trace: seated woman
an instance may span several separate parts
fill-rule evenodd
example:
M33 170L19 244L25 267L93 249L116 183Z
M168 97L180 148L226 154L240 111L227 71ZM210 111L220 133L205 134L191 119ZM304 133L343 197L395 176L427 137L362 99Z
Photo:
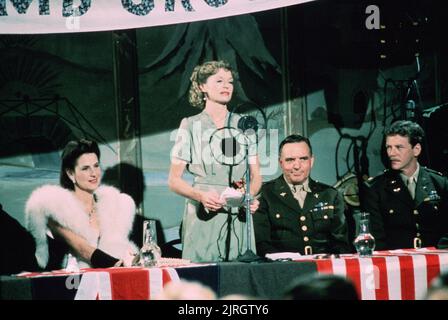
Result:
M77 258L79 267L109 267L123 265L131 265L134 255L138 250L128 237L131 230L135 214L135 205L131 197L110 186L100 186L101 170L99 163L100 151L97 143L83 139L79 141L70 141L63 150L60 177L60 186L52 185L46 185L34 190L26 204L26 226L36 240L36 256L39 267L48 269L66 268L68 253Z

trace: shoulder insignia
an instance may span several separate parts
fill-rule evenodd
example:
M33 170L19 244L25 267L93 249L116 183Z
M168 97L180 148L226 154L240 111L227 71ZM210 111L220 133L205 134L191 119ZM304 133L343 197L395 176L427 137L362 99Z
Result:
M425 170L431 173L432 173L436 174L440 176L444 176L443 173L440 172L429 168L427 167L423 167Z
M386 169L384 172L376 176L372 176L370 177L366 180L363 182L368 186L372 186L380 181L382 181L386 178L389 171Z
M267 185L271 184L275 182L275 178L274 180L265 181L261 184L263 185Z

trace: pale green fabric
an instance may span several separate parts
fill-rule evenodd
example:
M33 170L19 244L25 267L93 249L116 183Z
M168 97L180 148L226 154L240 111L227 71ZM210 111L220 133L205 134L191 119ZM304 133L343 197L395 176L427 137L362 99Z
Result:
M420 167L419 163L417 163L417 167L414 173L409 177L402 173L400 173L400 175L404 183L407 187L412 198L413 200L415 197L415 191L419 173L420 169Z
M216 133L217 129L209 115L204 111L199 114L182 120L172 154L173 159L180 159L187 162L187 169L194 177L193 187L206 191L215 190L219 195L228 185L228 181L230 166L219 163L215 158L222 155L220 144L221 139L212 139L213 148L210 144L210 136L217 137ZM183 258L196 262L224 261L226 256L227 220L229 215L225 213L208 213L198 216L199 202L186 198L182 229ZM238 208L230 208L235 215L231 215L231 233L229 260L235 260L240 254L244 254L247 247L246 242L247 236L245 223L240 221L237 216ZM242 156L242 162L233 166L232 181L238 181L244 177L246 164ZM233 114L230 123L226 120L229 127L236 128L239 119L239 115ZM256 155L256 144L252 144L249 150L250 157ZM255 242L252 227L251 242L251 250L255 252ZM245 155L245 149L236 150L236 154ZM222 129L219 133L223 133Z

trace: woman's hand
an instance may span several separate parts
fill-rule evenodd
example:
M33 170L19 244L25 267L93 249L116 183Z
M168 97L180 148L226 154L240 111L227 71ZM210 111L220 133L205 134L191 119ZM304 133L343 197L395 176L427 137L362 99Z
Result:
M259 207L260 203L258 199L253 199L251 202L250 206L250 210L251 214L254 214L257 210Z
M203 204L204 208L205 208L211 211L216 211L220 209L225 203L224 201L220 200L220 198L219 194L215 191L210 191L206 192L202 192L201 195L200 202Z
M118 260L120 261L117 261L113 267L121 267L126 266L123 260Z
M127 254L120 260L123 262L123 266L128 267L135 265L138 262L139 258L138 254L133 252L132 250L128 250Z

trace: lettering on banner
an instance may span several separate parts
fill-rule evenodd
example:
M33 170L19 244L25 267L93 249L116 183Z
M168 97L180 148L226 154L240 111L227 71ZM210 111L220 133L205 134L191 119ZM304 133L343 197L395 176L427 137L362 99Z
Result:
M166 0L165 5L165 11L167 12L171 12L175 10L175 1L177 0ZM185 11L190 11L188 12L194 11L194 10L189 0L182 0L182 6L184 7Z
M63 0L61 9L63 17L80 16L84 15L92 5L93 0ZM154 0L142 0L138 1L132 0L121 0L121 5L123 9L132 14L138 16L146 16L154 9L156 4ZM171 12L175 11L175 5L176 1L180 1L180 2L185 12L194 12L195 10L190 0L169 0L165 0L165 12ZM33 0L9 0L14 9L20 14L26 14ZM50 0L38 0L39 10L39 15L50 15ZM229 0L202 0L207 6L214 8L218 8L227 4ZM6 7L7 0L0 0L0 16L7 16L8 14ZM74 5L74 1L79 4L76 6Z
M80 0L80 5L76 7L73 6L73 0L64 0L63 2L63 6L62 13L63 17L78 17L83 15L88 11L91 6L91 0Z

